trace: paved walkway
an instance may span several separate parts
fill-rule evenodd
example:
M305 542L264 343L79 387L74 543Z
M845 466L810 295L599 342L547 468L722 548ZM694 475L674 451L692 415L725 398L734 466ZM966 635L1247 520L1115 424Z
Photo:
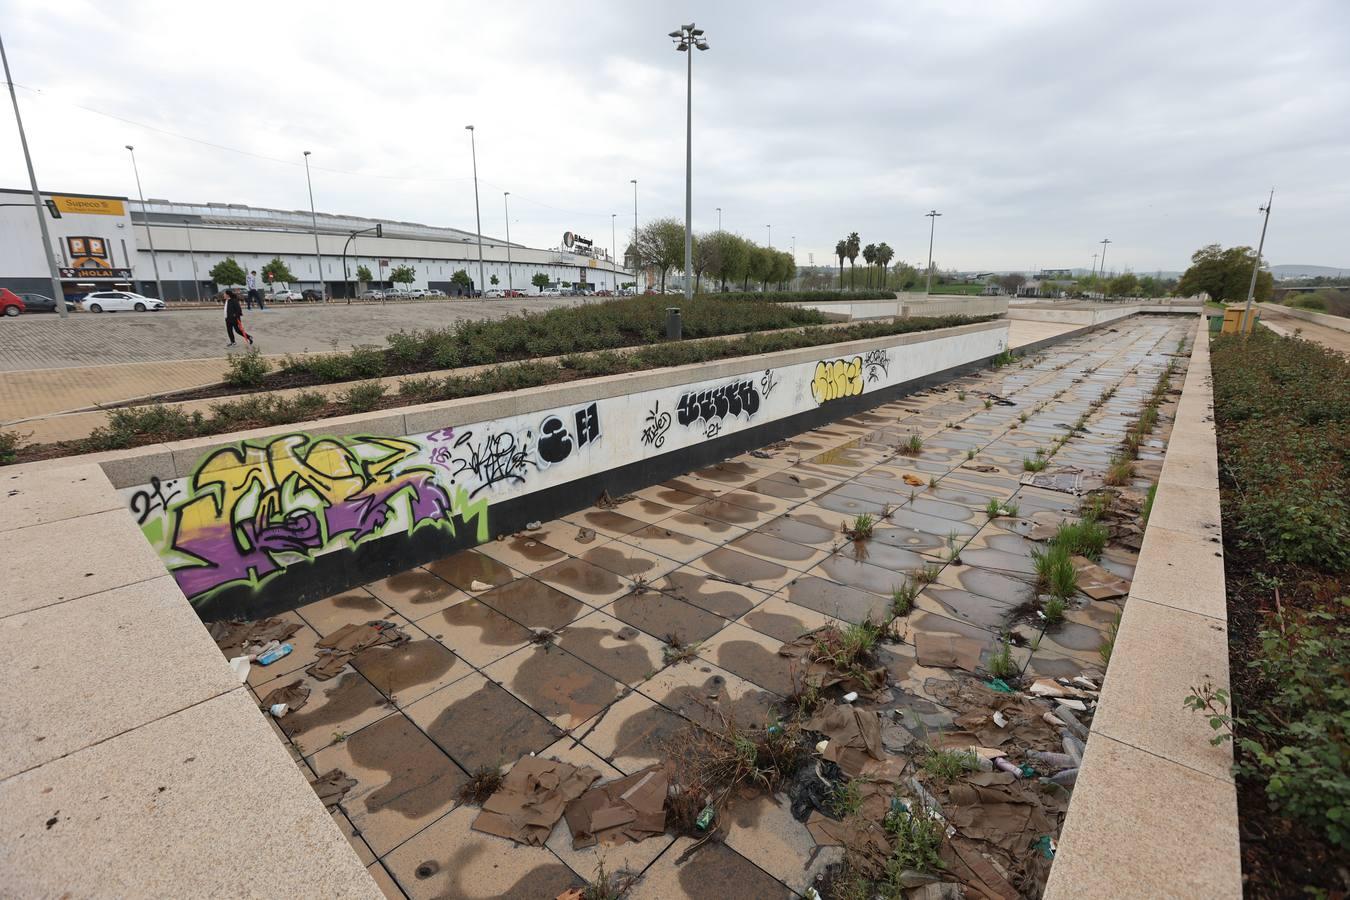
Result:
M1350 354L1350 333L1287 315L1281 307L1275 304L1268 303L1259 305L1260 321L1278 334L1291 335L1297 330L1301 332L1301 337L1343 354Z
M1075 495L1022 484L1023 464L1073 434L1051 461L1099 478L1193 320L1143 317L1048 348L1017 365L979 373L620 498L614 508L590 508L286 613L296 652L248 680L257 702L295 682L310 694L306 706L276 721L279 735L309 778L338 768L355 782L333 815L364 863L392 896L554 896L594 878L598 867L642 873L629 897L768 898L801 895L840 850L818 846L787 800L751 790L718 806L723 838L684 858L694 841L662 834L638 843L577 850L567 825L555 827L544 846L517 845L470 828L480 811L459 801L459 790L473 772L536 754L595 769L606 782L668 759L667 741L692 722L719 729L728 717L752 734L778 718L801 673L779 651L785 642L832 622L886 621L893 588L912 580L926 585L875 653L889 686L858 705L883 712L886 758L908 774L922 745L976 724L964 717L968 691L988 695L972 675L987 671L1005 630L1018 636L1010 654L1024 679L1084 676L1101 683L1099 647L1121 612L1120 600L1075 598L1062 625L1048 630L1021 605L1034 597L1031 537L1078 515ZM368 651L335 678L322 681L306 673L324 636L378 618L398 624L412 639L398 649ZM974 845L1008 877L1044 884L1045 867L1019 842L1011 854L985 838ZM1059 751L1060 731L1042 726L1039 708L1011 739L981 731L1021 764L1028 730L1043 729L1037 749ZM1144 447L1129 491L1139 501L1159 469L1170 402L1160 411L1164 429ZM839 523L864 512L880 517L870 540L843 541ZM1136 554L1110 545L1100 565L1119 580L1133 577ZM991 498L1018 507L1012 516L990 520L984 508ZM917 456L899 455L897 447L915 433L924 438ZM671 663L667 652L682 645L689 659ZM1050 811L1052 838L1063 814ZM954 802L930 780L942 803ZM1082 431L1066 432L1083 415Z

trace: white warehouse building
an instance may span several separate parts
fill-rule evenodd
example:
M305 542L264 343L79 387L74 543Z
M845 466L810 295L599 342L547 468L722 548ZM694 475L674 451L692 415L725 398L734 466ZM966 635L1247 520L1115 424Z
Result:
M534 295L540 291L531 280L542 272L553 287L614 291L634 278L585 236L567 232L556 249L537 249L483 235L483 285L479 284L478 239L474 233L452 228L373 218L281 210L220 203L196 204L101 195L52 193L42 195L65 296L74 298L93 290L126 289L157 297L155 266L167 300L205 298L224 286L213 283L209 273L216 264L231 257L246 271L259 271L275 257L283 261L296 280L286 286L298 290L322 288L331 297L342 298L362 289L356 273L363 265L372 275L367 287L391 287L390 275L400 266L411 266L415 279L405 287L442 290L449 295L468 291L450 279L461 268L471 277L473 291L510 288ZM29 191L0 189L0 285L16 292L51 293L51 284Z

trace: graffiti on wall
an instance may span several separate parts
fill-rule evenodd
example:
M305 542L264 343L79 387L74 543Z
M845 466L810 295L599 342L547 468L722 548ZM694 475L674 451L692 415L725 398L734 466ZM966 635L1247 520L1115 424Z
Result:
M669 411L660 410L659 400L656 400L644 419L644 426L640 435L641 443L645 446L660 448L664 446L667 433L671 426L672 419Z
M753 381L748 380L729 383L707 390L685 393L680 398L675 412L679 424L688 427L699 423L707 437L713 437L721 431L725 420L732 419L743 414L748 421L760 409L760 395Z
M779 382L772 369L766 369L760 379L760 388L764 399L768 401L773 391Z
M855 356L848 359L839 359L817 362L810 386L811 393L814 400L818 404L861 394L864 389L864 368L862 356Z
M875 383L881 381L889 375L890 353L888 349L876 349L867 352L863 358L863 367L866 373L868 383Z

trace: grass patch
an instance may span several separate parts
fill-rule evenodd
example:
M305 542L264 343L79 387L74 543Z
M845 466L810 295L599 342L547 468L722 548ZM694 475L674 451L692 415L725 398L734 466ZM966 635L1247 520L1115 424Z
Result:
M907 441L900 445L898 449L901 454L909 456L916 456L921 452L924 445L923 437L917 434L911 434Z
M227 369L223 380L231 386L245 388L258 386L263 383L264 378L272 369L271 364L255 349L250 349L245 352L229 356L227 360Z
M929 775L944 782L950 782L970 772L979 771L978 758L973 752L930 748L922 760L921 767Z
M1011 642L1005 638L1001 643L1000 649L991 656L986 668L993 677L1006 679L1017 675L1019 670L1011 652Z
M1156 495L1158 487L1157 483L1151 485L1147 493L1142 509L1142 524L1145 528L1148 522Z
M1095 561L1100 558L1108 539L1107 529L1093 520L1085 520L1075 524L1064 523L1060 526L1052 542L1062 547L1071 555L1083 556Z
M1062 623L1065 617L1066 601L1056 596L1052 596L1042 604L1041 611L1044 615L1047 623L1054 625Z
M1134 475L1134 469L1133 460L1124 455L1118 455L1111 460L1103 480L1106 485L1121 486L1128 484Z
M1048 460L1043 456L1038 456L1034 458L1024 457L1022 463L1023 470L1026 472L1038 472L1042 471L1048 466Z
M862 541L872 537L877 520L872 514L866 513L857 514L851 523L845 522L840 529L851 541Z
M1066 600L1076 591L1076 573L1073 566L1070 550L1065 546L1053 542L1044 548L1037 547L1032 549L1031 554L1036 573L1038 588L1055 597Z
M918 584L911 580L907 580L903 585L892 589L891 598L891 615L898 617L908 615L913 609L920 589Z
M886 897L901 897L911 894L902 881L907 873L918 872L924 874L935 873L944 867L940 855L944 832L943 825L925 808L921 807L915 811L893 810L886 816L883 825L892 846L891 855L887 862L885 887L882 895Z

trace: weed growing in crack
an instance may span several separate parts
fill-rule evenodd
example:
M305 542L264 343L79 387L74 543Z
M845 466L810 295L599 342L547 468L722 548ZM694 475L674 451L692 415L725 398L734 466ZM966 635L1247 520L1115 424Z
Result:
M852 523L845 522L841 527L843 534L852 541L862 541L872 537L877 518L870 513L861 513L856 515Z
M921 766L925 772L934 778L946 782L951 782L964 775L979 770L978 758L973 752L965 751L929 748L923 759Z
M1125 456L1121 455L1113 458L1103 479L1105 484L1113 486L1121 486L1129 483L1134 474L1133 461Z
M1023 470L1027 472L1039 472L1045 469L1048 464L1047 460L1043 457L1035 457L1037 458L1024 457L1022 462Z
M1000 649L991 656L986 668L993 677L1004 678L1015 676L1018 672L1017 665L1011 653L1011 643L1005 638L1002 642Z
M891 614L896 617L908 615L914 607L916 599L920 589L918 584L911 580L907 580L904 585L892 588L891 599Z
M1063 622L1065 617L1066 603L1062 598L1052 596L1043 603L1041 611L1044 615L1046 622L1053 625Z
M924 445L923 437L916 433L910 435L907 441L898 448L901 454L911 456L916 456L921 452Z
M504 778L499 767L483 765L477 768L460 788L458 796L461 802L480 805L499 789Z

